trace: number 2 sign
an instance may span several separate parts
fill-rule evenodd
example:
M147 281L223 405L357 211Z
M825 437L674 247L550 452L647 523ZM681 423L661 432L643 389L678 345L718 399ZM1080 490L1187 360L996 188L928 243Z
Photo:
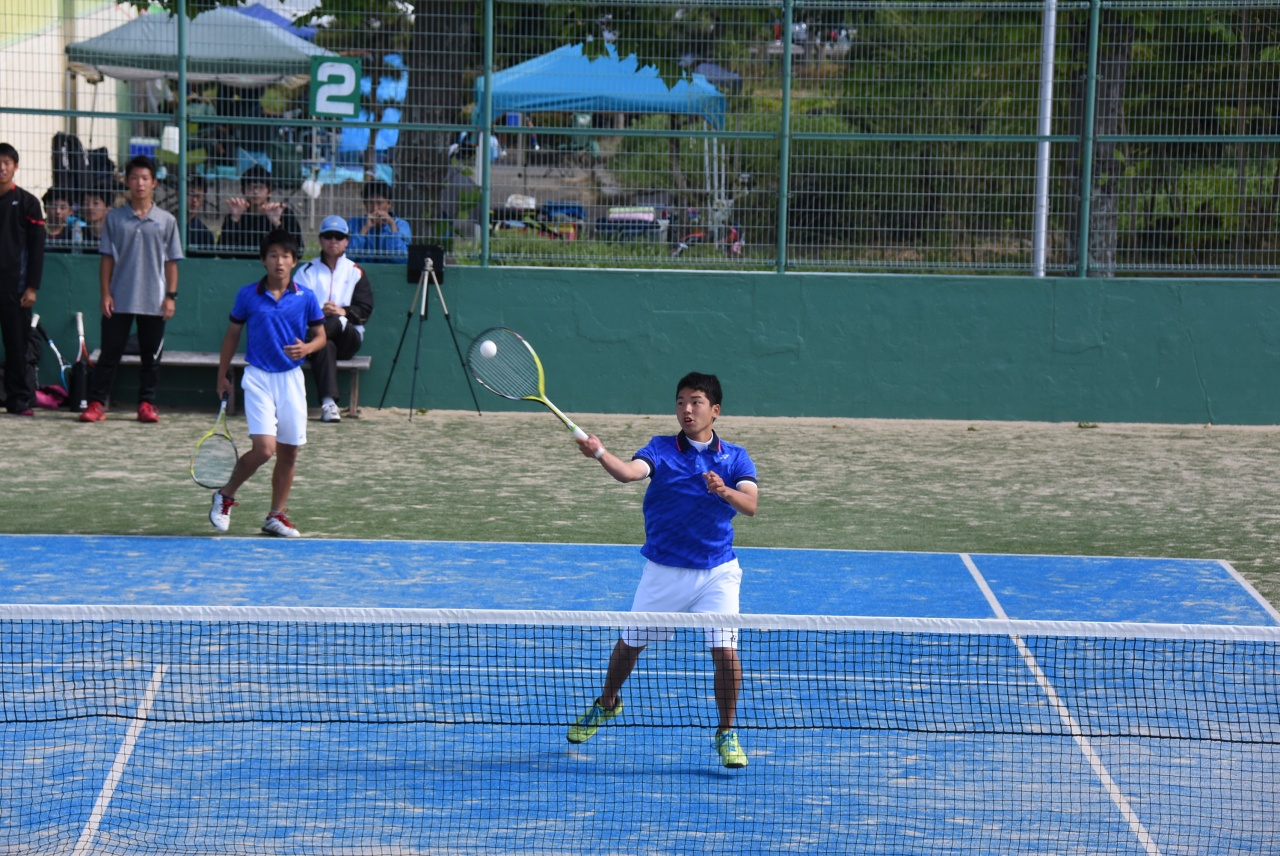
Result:
M361 74L361 62L359 58L349 57L312 57L310 79L310 115L316 118L354 118L359 115L361 96L360 86Z

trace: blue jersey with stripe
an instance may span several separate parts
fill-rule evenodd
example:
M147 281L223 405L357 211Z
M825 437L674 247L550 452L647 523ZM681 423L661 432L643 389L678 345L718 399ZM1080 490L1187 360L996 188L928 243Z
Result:
M306 341L308 327L323 324L324 317L316 295L309 289L292 281L278 301L267 291L265 278L259 282L246 285L239 290L229 318L233 323L247 325L246 363L268 372L285 372L301 365L303 361L290 359L283 349L297 340Z
M703 472L716 472L728 486L735 487L742 481L757 481L755 465L744 448L724 441L714 433L706 451L699 451L683 434L655 437L633 457L649 464L651 481L643 501L646 539L640 553L648 559L662 565L700 570L713 568L736 557L732 547L734 533L731 520L737 513L728 502L707 490Z

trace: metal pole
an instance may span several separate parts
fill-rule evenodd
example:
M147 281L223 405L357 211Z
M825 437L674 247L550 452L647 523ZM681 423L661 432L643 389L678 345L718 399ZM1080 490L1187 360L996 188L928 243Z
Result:
M1077 276L1087 278L1089 271L1089 254L1094 137L1100 25L1100 10L1101 0L1091 0L1083 128L1081 135L1081 165L1079 182L1080 192L1079 214L1078 263Z
M187 210L188 133L187 120L187 23L186 0L177 0L177 47L178 71L176 101L176 121L178 128L178 221L180 232L180 240L183 247L188 247L189 216Z
M780 145L779 152L779 173L778 230L776 245L776 272L785 273L787 265L788 210L790 145L791 137L791 123L792 33L794 0L784 0L782 32L783 51L782 56L782 91Z
M1050 159L1051 143L1042 138L1037 145L1033 236L1033 277L1045 277L1047 250L1049 203ZM1045 0L1043 23L1041 73L1039 99L1039 114L1037 134L1042 137L1046 137L1051 134L1052 124L1054 65L1056 46L1057 0Z
M489 218L491 202L491 158L490 145L492 117L493 60L494 44L494 0L485 0L483 17L484 91L481 104L477 105L480 111L477 152L479 161L481 184L481 209L479 222L481 230L480 263L483 268L489 266L490 246L490 227Z
M78 110L78 83L76 74L71 70L66 47L77 40L77 21L74 0L63 0L60 4L60 23L64 61L64 108L70 111ZM66 129L69 133L78 135L78 119L74 116L66 117Z

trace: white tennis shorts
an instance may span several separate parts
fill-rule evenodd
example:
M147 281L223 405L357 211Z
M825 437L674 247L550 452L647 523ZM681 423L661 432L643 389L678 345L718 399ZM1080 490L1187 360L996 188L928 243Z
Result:
M631 607L632 612L739 613L741 572L738 560L734 559L712 569L700 570L671 567L647 561ZM667 627L632 627L623 629L622 638L627 645L639 647L655 642L668 641L674 637L675 629ZM705 632L707 648L736 648L738 640L737 628L707 628Z
M244 392L244 409L250 434L274 436L279 444L302 446L306 441L307 411L306 395L302 368L298 368L285 372L268 372L253 366L246 366L241 385Z

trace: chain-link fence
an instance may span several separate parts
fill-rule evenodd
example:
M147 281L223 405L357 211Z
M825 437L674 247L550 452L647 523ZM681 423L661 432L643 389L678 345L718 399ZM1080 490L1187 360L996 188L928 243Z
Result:
M252 253L254 231L277 220L297 229L312 251L321 218L337 214L352 224L351 254L369 261L397 261L409 241L444 244L458 264L1086 275L1206 274L1244 276L1280 272L1280 0L1043 0L1039 2L748 2L406 2L387 0L267 0L236 8L210 8L208 0L166 0L177 16L75 0L17 2L0 10L8 37L0 54L0 135L23 153L20 182L46 195L55 238L68 216L91 248L95 216L120 196L120 172L132 154L151 154L162 167L161 204L190 213L187 241L196 253Z

